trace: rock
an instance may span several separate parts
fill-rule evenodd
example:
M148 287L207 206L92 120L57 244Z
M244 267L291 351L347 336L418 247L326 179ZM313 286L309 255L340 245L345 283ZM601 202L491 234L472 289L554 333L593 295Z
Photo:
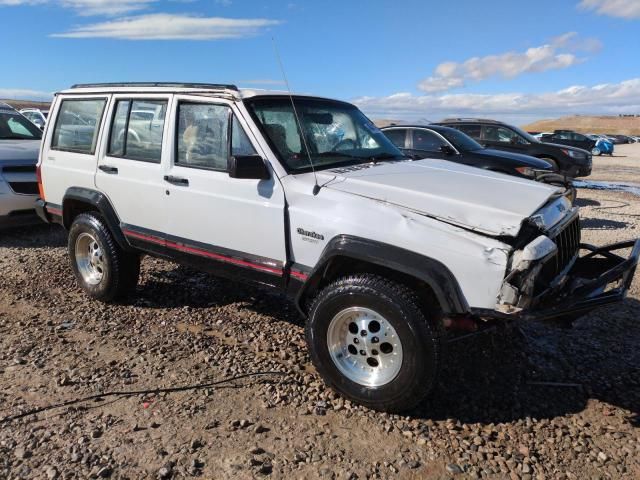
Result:
M459 465L451 463L446 465L446 469L450 474L455 475L463 473L462 469Z
M259 434L267 432L270 430L269 428L262 425L262 424L258 424L253 428L254 433Z
M265 475L270 475L272 472L273 468L271 464L269 463L263 463L259 470L259 472Z
M164 466L160 468L157 474L158 479L163 480L170 479L173 473L173 463L169 463L164 465Z
M21 447L19 447L14 450L14 456L19 459L25 459L30 457L31 456L31 452Z
M265 450L262 448L258 446L252 447L249 451L251 454L258 455L265 453Z
M604 452L600 451L597 455L597 459L602 463L606 462L608 459L608 457Z
M47 467L45 471L46 475L49 480L53 480L57 478L59 474L58 471L55 467Z
M103 478L107 478L111 476L113 471L111 467L109 466L103 466L97 473L98 477Z

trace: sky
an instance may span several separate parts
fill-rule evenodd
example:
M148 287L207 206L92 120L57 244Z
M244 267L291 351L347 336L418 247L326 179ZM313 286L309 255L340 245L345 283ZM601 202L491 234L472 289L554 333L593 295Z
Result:
M292 91L354 101L369 117L399 120L437 120L452 116L483 116L522 124L533 120L573 114L601 114L640 113L640 0L539 0L535 2L506 0L433 2L421 0L315 0L0 0L0 19L4 33L0 98L49 99L54 92L80 82L168 81L232 83L245 88L285 89L274 46L278 49Z

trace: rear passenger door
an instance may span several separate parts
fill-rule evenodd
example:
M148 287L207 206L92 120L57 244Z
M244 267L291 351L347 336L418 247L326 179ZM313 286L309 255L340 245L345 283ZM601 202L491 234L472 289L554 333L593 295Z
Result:
M96 187L105 193L113 205L126 233L132 228L138 236L142 232L159 236L165 231L167 222L165 187L163 179L163 162L168 162L170 152L163 148L163 139L166 134L167 123L166 118L170 105L171 95L150 95L138 96L114 95L110 106L108 135L103 144L95 179Z
M171 117L170 141L173 159L166 174L165 187L168 193L168 226L167 233L168 247L174 250L186 260L223 275L281 287L286 256L284 193L278 178L271 171L271 177L265 180L230 178L227 165L231 156L257 155L266 158L252 138L246 123L238 111L234 111L233 104L223 99L208 100L203 98L176 95Z

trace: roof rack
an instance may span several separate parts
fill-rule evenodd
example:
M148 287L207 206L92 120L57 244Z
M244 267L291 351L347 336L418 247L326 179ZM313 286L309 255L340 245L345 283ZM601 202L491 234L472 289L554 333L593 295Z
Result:
M444 122L452 122L457 121L474 122L494 123L498 124L503 122L491 119L487 119L468 117L458 117L456 118L447 118L441 121Z
M232 84L220 84L198 83L168 82L122 82L120 83L97 83L75 84L70 87L71 89L86 88L98 88L121 87L140 87L144 88L151 87L182 88L193 88L205 90L231 90L238 91L237 86Z

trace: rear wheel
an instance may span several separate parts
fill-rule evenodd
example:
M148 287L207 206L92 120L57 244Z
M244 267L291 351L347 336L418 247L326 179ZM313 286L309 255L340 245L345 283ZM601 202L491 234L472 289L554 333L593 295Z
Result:
M397 412L409 409L424 399L433 387L439 367L441 351L440 328L436 322L429 322L421 310L419 301L413 291L402 285L376 275L360 274L340 279L325 287L313 301L306 329L307 340L312 360L316 368L327 384L349 399L374 409Z
M87 294L96 299L107 302L125 297L133 291L138 281L140 266L140 259L139 255L126 252L119 247L99 213L90 212L78 215L74 220L70 228L68 240L68 250L73 271L80 286Z

